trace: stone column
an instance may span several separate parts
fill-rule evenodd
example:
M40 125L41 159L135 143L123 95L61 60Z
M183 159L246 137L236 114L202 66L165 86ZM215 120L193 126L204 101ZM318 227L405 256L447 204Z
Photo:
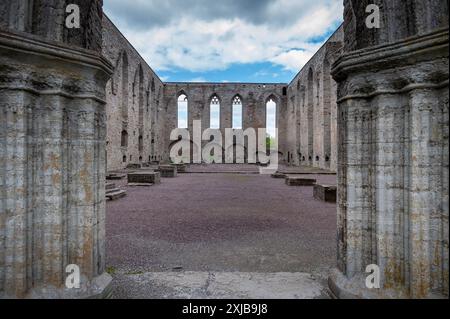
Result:
M339 133L338 166L338 266L329 279L331 291L340 298L448 298L449 293L448 179L449 108L448 101L448 16L443 18L443 12L448 13L447 2L438 0L420 1L374 1L381 7L381 29L367 29L365 8L371 1L347 0L345 4L345 54L334 64L333 75L338 83L338 129ZM377 265L380 270L380 288L366 288L367 265Z
M4 0L0 5L0 298L75 298L104 297L109 294L111 278L105 271L105 145L106 129L105 106L105 86L112 68L101 56L101 34L102 2L98 0L90 1L33 1ZM69 30L65 26L65 8L68 3L79 3L81 15L81 28ZM80 287L69 289L65 284L68 275L66 266L76 264L80 271Z

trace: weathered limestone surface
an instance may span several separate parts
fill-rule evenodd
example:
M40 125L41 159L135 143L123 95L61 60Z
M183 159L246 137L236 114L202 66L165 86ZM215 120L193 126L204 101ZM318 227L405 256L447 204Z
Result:
M165 139L164 120L166 111L163 107L164 93L164 85L157 75L109 19L105 16L103 20L103 38L102 53L114 67L114 73L106 87L107 134L106 144L107 152L107 171L123 169L130 163L143 163L155 161L168 160L168 152Z
M365 7L370 1L347 1L345 3L345 53L334 66L333 74L338 84L338 124L339 128L338 185L338 268L330 279L330 286L338 297L399 298L448 297L449 290L448 174L449 157L448 50L448 2L439 0L419 1L375 1L382 9L382 28L369 30L365 26ZM381 272L381 289L365 289L365 267L371 264L379 265Z
M297 165L306 165L336 171L337 165L337 117L336 84L331 75L331 66L341 54L343 43L343 27L341 26L327 41L302 69L289 85L285 119L287 120L286 127L285 143L286 147L285 152L289 153L288 164Z
M449 133L448 92L448 0L345 0L344 23L289 84L211 83L163 83L109 19L103 17L101 0L2 0L0 7L0 298L29 298L94 297L108 295L111 277L105 273L105 174L107 170L120 170L130 164L169 163L170 131L177 127L177 97L187 95L191 136L193 120L200 120L204 129L209 128L211 99L216 95L221 105L221 132L232 126L232 100L239 95L243 106L243 128L265 128L266 103L270 98L276 102L280 163L304 165L338 171L338 266L330 278L330 287L337 297L404 298L448 297L448 178L448 143ZM65 29L65 9L68 4L80 5L82 25L80 29ZM365 289L366 267L372 263L381 268L382 290ZM65 289L65 266L77 264L81 271L81 289ZM381 29L368 29L365 24L367 4L378 4L381 9ZM148 173L143 182L159 183L160 173ZM288 184L304 184L304 180L290 178Z
M80 5L85 23L81 29L69 32L63 25L66 1L33 1L27 1L3 0L0 4L0 298L31 298L94 297L107 295L111 278L105 271L105 142L106 132L105 85L111 72L111 65L100 56L101 39L102 1L69 1ZM79 265L81 273L81 289L69 289L65 287L66 267L69 263Z

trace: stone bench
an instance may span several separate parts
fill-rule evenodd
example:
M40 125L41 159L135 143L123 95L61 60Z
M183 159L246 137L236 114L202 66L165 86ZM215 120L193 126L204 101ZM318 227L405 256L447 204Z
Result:
M177 167L173 165L160 165L158 169L161 175L161 177L168 178L178 177L177 176Z
M161 176L159 172L149 171L142 171L138 172L128 173L128 185L131 186L147 186L157 184L161 183L160 182L160 178Z
M314 198L322 201L336 203L337 195L337 188L336 186L328 185L315 184L314 187Z
M316 179L310 178L298 177L286 176L285 182L286 180L286 185L291 186L314 186L316 182Z

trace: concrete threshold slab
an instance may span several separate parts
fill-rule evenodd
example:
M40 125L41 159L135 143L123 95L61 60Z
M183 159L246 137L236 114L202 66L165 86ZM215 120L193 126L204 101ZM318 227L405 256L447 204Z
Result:
M283 272L277 273L227 272L201 272L187 271L185 272L150 272L138 274L116 273L114 277L114 298L162 299L280 299L326 299L330 298L324 282L307 273L287 273Z

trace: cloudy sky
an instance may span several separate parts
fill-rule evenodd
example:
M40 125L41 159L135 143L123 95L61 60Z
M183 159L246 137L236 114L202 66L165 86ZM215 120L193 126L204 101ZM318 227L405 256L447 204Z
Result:
M104 6L107 14L157 73L165 81L258 82L290 82L294 76L341 23L343 11L342 0L136 0L132 1L116 0L104 0Z

